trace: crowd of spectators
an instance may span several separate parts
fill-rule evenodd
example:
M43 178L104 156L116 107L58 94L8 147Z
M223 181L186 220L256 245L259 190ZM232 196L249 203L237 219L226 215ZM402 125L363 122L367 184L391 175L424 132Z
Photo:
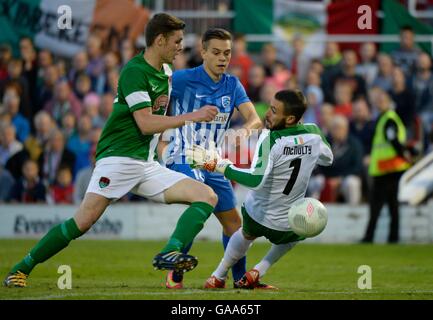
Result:
M300 88L305 94L309 103L303 121L317 123L329 139L336 160L330 168L316 170L309 185L309 194L328 202L338 201L354 204L367 200L369 180L366 174L375 122L378 115L377 104L385 98L401 117L408 132L408 145L412 152L414 162L432 149L433 121L433 77L431 56L417 47L414 41L414 34L410 28L402 28L400 48L390 53L379 52L377 44L368 42L361 45L359 52L348 50L341 52L337 43L327 42L323 57L313 57L306 51L303 36L294 36L292 43L292 54L284 59L278 58L278 49L271 43L264 44L259 54L248 53L246 38L242 35L235 35L229 72L239 77L262 120L271 97L277 90ZM88 38L85 50L74 55L72 59L56 57L46 49L37 49L29 38L20 39L20 56L14 57L8 43L0 46L0 202L16 202L79 203L85 193L95 160L95 148L102 129L112 110L120 71L123 65L140 50L129 40L123 40L116 48L111 45L108 49L96 34ZM199 36L197 42L176 58L173 68L180 69L201 65ZM241 119L235 114L232 121L232 127L241 126ZM133 201L135 197L127 196L122 201Z

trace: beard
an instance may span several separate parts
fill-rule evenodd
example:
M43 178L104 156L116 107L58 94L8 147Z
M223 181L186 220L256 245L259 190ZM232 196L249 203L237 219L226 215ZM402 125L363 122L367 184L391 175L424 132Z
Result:
M271 126L267 120L265 122L265 127L270 130L273 131L277 130L281 130L285 128L286 127L285 122L286 119L281 119L280 121Z

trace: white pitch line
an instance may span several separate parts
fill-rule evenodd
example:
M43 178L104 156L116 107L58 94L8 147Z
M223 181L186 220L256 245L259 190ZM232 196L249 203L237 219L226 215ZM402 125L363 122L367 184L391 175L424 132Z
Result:
M154 296L171 295L176 296L187 295L191 295L199 293L238 293L240 290L227 290L211 292L207 290L202 290L198 289L196 290L189 290L170 292L153 292L145 291L114 293L83 293L57 294L34 297L20 297L19 300L38 300L61 299L71 297L84 297L99 296L104 297L141 295L144 296ZM325 292L313 292L291 291L286 293L295 293L329 295L346 295L363 294L367 295L376 294L388 295L405 294L425 294L423 293L433 294L433 290L416 290L412 291L404 291L389 293L390 292L370 291L345 291L335 292L331 291ZM269 295L284 295L286 291L268 291L266 292L262 291L260 292ZM246 291L242 294L250 294L254 291ZM201 299L193 299L197 301Z
M157 291L159 292L139 291L135 292L109 293L77 293L53 295L49 295L34 297L21 297L18 299L25 300L39 300L56 299L60 299L69 297L104 296L121 296L142 295L149 296L153 295L157 296L162 295L171 295L175 296L182 295L191 295L199 293L219 293L219 291L211 292L207 290L183 290L185 291L167 292L163 292ZM240 290L224 290L220 292L222 293L236 293ZM278 294L278 292L266 292L266 294ZM244 294L250 294L249 290L244 292Z

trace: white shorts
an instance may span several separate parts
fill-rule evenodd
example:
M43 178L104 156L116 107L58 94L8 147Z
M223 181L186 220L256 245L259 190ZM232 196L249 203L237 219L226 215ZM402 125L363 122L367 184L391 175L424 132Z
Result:
M148 162L126 157L108 157L97 161L90 181L86 192L92 192L103 196L108 199L116 200L122 197L130 191L136 194L158 202L165 202L164 195L164 191L183 179L190 179L189 177L181 173L166 168L162 166L157 162Z

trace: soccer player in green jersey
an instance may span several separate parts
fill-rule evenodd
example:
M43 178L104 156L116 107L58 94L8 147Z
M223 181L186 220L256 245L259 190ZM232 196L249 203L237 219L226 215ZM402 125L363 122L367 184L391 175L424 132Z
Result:
M292 203L304 197L312 171L316 165L328 166L332 164L333 155L328 143L319 128L314 124L302 124L300 121L306 109L306 99L300 91L283 90L276 93L266 114L265 125L268 130L264 130L260 136L250 170L240 169L231 164L229 160L223 159L213 150L206 150L198 146L186 151L188 157L193 159L195 166L209 170L223 173L225 177L252 189L248 194L242 207L243 223L242 228L233 234L229 242L222 260L218 267L204 285L207 289L224 288L228 271L239 259L243 257L256 238L264 236L272 243L272 247L261 261L251 270L247 272L237 283L237 288L254 289L277 289L259 281L271 266L275 263L299 241L305 239L292 232L288 220L288 212Z
M101 216L109 204L125 195L129 191L156 201L166 203L189 203L190 205L181 216L174 231L167 244L152 262L156 268L180 271L191 271L197 264L197 258L179 252L191 242L202 228L204 223L213 211L218 198L210 187L184 175L161 166L156 160L155 150L160 134L166 130L183 126L186 121L200 122L213 120L218 112L215 106L206 106L194 112L172 117L165 116L171 89L171 64L175 57L182 49L184 22L173 16L164 13L154 15L146 27L146 51L132 58L123 68L120 75L117 95L114 101L113 111L104 128L97 146L96 157L97 162L85 196L74 217L52 228L19 263L12 267L3 284L9 287L25 287L28 275L36 265L45 261L66 247L73 240L85 233Z

